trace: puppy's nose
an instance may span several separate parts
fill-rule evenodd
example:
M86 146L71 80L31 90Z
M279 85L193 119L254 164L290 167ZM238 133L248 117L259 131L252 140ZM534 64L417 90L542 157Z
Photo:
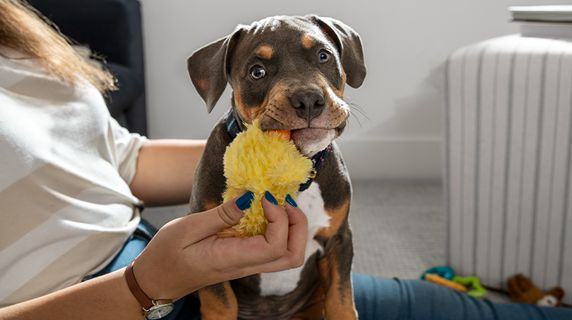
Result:
M323 112L325 105L324 98L321 91L315 90L302 89L294 92L289 98L291 105L295 109L298 116L309 121L319 116Z

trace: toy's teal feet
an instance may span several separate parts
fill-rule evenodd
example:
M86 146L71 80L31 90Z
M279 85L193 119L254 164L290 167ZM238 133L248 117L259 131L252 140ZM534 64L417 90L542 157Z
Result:
M453 269L451 267L447 266L437 266L429 269L424 272L421 276L421 280L425 280L425 276L428 274L435 274L445 279L449 280L453 280L455 273Z

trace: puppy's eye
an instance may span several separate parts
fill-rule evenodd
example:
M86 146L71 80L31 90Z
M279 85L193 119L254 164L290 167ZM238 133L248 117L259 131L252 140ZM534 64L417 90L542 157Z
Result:
M329 61L330 57L330 53L328 51L324 50L320 50L318 54L319 61L320 63L324 63L328 61Z
M254 65L250 70L250 75L254 80L258 80L266 76L266 71L263 66L258 65Z

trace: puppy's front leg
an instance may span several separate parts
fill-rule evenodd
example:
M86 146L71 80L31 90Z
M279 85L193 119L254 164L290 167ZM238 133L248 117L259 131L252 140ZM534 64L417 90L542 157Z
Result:
M222 203L222 196L225 186L225 179L223 173L223 157L226 146L230 143L231 139L226 131L225 122L223 118L215 127L208 140L202 157L197 167L193 181L191 200L190 206L193 213L200 212L214 208ZM205 320L232 320L237 319L238 311L238 306L236 297L228 281L200 289L198 293L201 305L201 317Z
M208 286L198 290L198 294L200 302L201 319L206 320L235 320L238 316L238 305L236 297L232 289L229 281L224 282ZM192 210L195 212L199 212L213 208L219 205L218 202L207 204L203 201L196 201L201 205L191 205Z
M325 293L325 318L329 320L334 319L356 319L358 318L354 303L351 276L351 261L345 261L341 257L340 253L333 253L320 259L319 264L319 271L322 278L322 283ZM346 245L340 247L340 251L352 251L351 245Z
M325 245L324 256L319 259L319 271L323 288L325 293L325 319L329 320L336 319L349 320L358 318L354 303L351 276L351 267L353 256L352 234L347 219L347 214L349 210L349 201L332 212L328 212L332 218L332 222L331 226L318 232L317 236L325 240Z
M235 320L238 316L238 305L236 297L232 289L229 281L224 282L205 287L198 290L198 294L200 302L201 319L206 320ZM208 205L204 205L204 207L209 209L218 205L216 204L212 204Z
M200 306L201 315L201 319L206 320L235 320L238 316L238 306L236 297L228 281L213 285L203 288L198 291L201 307Z

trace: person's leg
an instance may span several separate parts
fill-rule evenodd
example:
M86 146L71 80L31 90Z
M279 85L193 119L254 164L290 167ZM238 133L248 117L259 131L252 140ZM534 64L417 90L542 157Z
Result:
M401 315L402 302L399 283L391 279L386 279L369 276L353 273L352 276L354 298L357 311L360 319L371 320L376 319L391 320L404 319Z
M557 320L572 319L572 309L554 308L543 308L531 305L515 304L495 304L487 300L479 300L462 293L421 280L409 280L385 279L357 274L353 274L354 294L360 319L370 320L377 319L400 320L410 319L414 320L421 319L425 320L438 319L446 320L451 319L498 319L506 320L549 319Z

